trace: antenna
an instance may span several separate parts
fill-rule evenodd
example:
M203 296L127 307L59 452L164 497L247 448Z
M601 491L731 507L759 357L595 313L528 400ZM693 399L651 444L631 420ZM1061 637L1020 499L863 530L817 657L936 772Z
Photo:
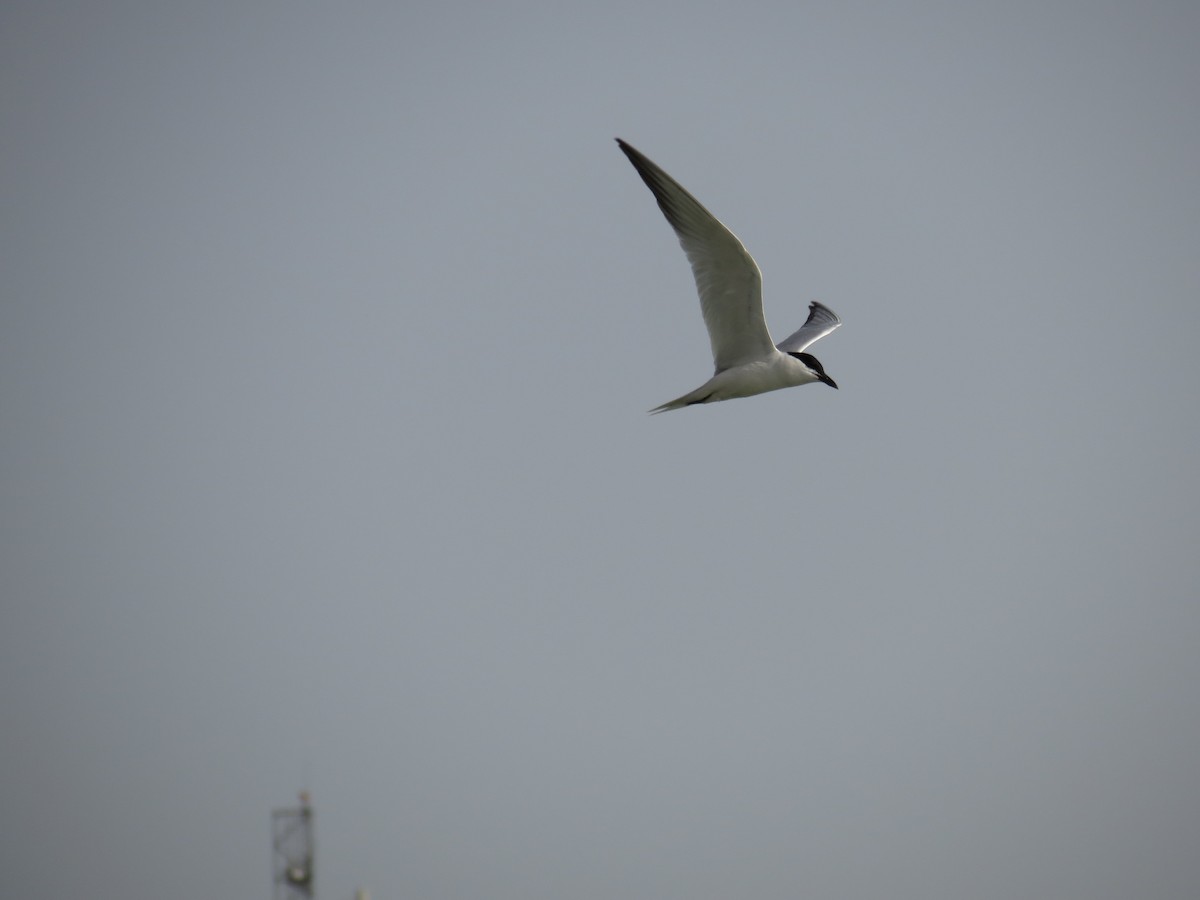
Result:
M297 900L314 897L314 860L313 815L308 791L300 791L298 808L280 809L272 811L272 829L274 900Z

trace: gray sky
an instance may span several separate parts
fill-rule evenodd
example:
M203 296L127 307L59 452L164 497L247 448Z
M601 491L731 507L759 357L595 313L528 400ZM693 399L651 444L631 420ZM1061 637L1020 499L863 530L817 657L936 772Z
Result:
M1192 898L1200 894L1200 412L1196 336L1200 331L1200 8L1190 3L616 3L7 3L0 15L1 258L0 355L0 867L8 897L268 898L269 812L309 786L317 809L319 896L439 899ZM829 304L846 325L814 348L841 391L813 386L649 418L644 411L698 385L711 373L708 346L684 255L613 136L622 136L663 166L741 236L764 270L767 316L778 339L802 323L810 298Z

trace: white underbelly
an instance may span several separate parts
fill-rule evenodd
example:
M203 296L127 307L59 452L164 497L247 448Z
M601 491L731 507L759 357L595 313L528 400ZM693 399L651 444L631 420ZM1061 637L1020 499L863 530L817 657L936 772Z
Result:
M816 380L802 363L785 354L780 353L767 359L725 370L713 377L707 385L712 388L713 400L722 400L746 397L783 388L810 383Z

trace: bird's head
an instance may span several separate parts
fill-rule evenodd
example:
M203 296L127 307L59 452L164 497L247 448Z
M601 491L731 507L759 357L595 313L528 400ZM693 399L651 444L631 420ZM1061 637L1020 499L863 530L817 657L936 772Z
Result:
M814 356L808 353L800 352L794 352L790 354L805 364L815 375L817 380L837 390L838 386L832 378L828 376L819 360Z

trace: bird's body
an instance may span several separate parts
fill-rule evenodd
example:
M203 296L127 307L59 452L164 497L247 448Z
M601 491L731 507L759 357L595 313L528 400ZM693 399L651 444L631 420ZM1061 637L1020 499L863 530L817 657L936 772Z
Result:
M779 389L811 383L820 379L809 367L796 358L772 348L774 352L762 358L719 371L703 385L683 396L653 409L652 413L678 409L686 406L751 396Z
M808 318L802 328L777 345L772 342L763 314L760 270L739 239L664 171L630 145L617 138L618 144L655 196L660 207L676 233L692 267L713 352L715 374L708 382L691 392L650 411L655 412L743 397L818 381L837 387L818 361L804 349L842 324L834 313L819 303L810 303Z

